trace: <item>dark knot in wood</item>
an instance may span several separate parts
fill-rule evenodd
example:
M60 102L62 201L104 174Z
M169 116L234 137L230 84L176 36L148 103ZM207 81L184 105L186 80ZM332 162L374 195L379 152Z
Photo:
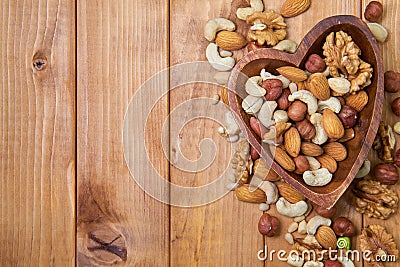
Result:
M36 59L35 61L34 59L33 65L36 70L40 71L44 69L46 65L46 60L44 59Z
M89 233L89 238L95 242L99 244L99 246L89 247L88 248L89 251L100 250L102 250L107 251L116 255L122 259L120 260L126 261L127 259L127 249L124 247L113 245L114 242L120 238L121 238L121 235L119 235L109 242L104 241L97 237L93 233Z

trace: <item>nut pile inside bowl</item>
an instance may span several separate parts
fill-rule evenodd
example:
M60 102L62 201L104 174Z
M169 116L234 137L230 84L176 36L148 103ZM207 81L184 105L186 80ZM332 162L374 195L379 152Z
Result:
M311 186L323 186L329 183L337 169L337 162L345 160L347 156L346 142L354 138L354 128L358 119L358 113L362 111L368 102L368 95L365 90L370 85L373 69L370 64L362 60L362 51L346 32L341 31L329 33L323 46L323 55L311 54L307 59L304 70L293 66L283 66L275 69L280 75L274 75L262 69L259 76L249 77L245 85L245 90L248 95L243 99L242 107L245 112L255 117L250 120L252 129L261 137L264 143L268 144L276 162L287 171L302 175L304 182Z

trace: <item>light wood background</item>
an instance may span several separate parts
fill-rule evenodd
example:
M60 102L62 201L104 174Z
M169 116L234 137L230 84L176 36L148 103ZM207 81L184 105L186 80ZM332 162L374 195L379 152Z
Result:
M196 208L176 208L160 203L144 193L131 178L123 157L122 132L124 115L131 96L142 83L158 72L175 64L204 60L207 43L203 36L204 23L215 17L228 17L243 29L243 22L238 21L234 15L237 7L247 5L245 0L202 0L94 1L85 0L73 1L3 0L0 5L0 89L0 152L1 165L0 256L1 266L271 266L287 266L278 262L259 262L256 253L266 245L271 249L290 249L282 237L290 220L279 216L282 223L282 235L264 240L257 230L257 223L261 213L257 206L240 202L231 194L211 204ZM217 123L207 120L199 120L186 126L180 133L180 146L184 155L193 160L200 156L199 144L205 137L214 140L218 149L216 159L208 170L195 173L185 173L171 165L163 156L159 131L166 120L172 128L191 114L192 110L167 117L168 113L185 100L202 96L211 96L220 91L216 86L198 85L185 85L172 91L157 104L150 117L146 139L154 166L164 177L174 183L193 186L208 183L226 164L230 151L225 140L216 133ZM287 19L289 39L299 42L311 27L325 17L338 14L352 14L361 17L368 0L337 1L333 0L314 1L307 12L295 18ZM383 0L385 10L382 23L390 32L389 40L381 46L386 69L400 71L400 31L399 0ZM370 223L384 224L393 235L400 246L399 213L384 221L373 220L359 214L348 204L349 193L338 202L340 214L351 218L359 230ZM88 249L99 244L89 239L89 232L106 242L120 236L114 244L127 252L126 260L106 251ZM265 2L266 9L278 10L283 1L271 0ZM392 124L398 119L386 107L383 118ZM178 149L175 137L170 137L170 152ZM168 84L178 77L173 76L160 82ZM395 95L386 95L385 103L389 103ZM377 162L375 154L369 153L373 162ZM141 171L144 175L148 171L144 166ZM398 266L394 263L385 266Z

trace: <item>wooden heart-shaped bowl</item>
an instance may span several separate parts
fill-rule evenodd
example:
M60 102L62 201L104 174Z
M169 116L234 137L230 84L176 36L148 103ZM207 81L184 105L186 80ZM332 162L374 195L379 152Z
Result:
M248 141L275 172L314 203L327 208L332 207L349 186L366 158L376 135L382 113L384 80L381 54L377 43L367 26L361 19L353 16L335 16L323 20L316 25L305 37L294 54L284 52L269 48L258 49L249 53L237 63L232 71L228 86L228 92L229 104L240 126ZM343 161L338 163L338 169L334 174L331 182L325 186L315 187L306 185L301 176L288 172L275 162L268 151L262 147L261 140L250 127L250 121L251 115L245 113L241 106L243 96L248 95L245 91L245 83L248 77L259 75L263 67L270 73L278 75L276 69L282 66L294 66L304 69L305 62L309 55L315 53L322 56L322 48L328 33L340 31L341 29L350 35L361 50L361 58L373 66L372 84L365 89L369 97L369 101L366 107L359 114L359 119L355 131L355 138L345 143L348 151L348 157Z

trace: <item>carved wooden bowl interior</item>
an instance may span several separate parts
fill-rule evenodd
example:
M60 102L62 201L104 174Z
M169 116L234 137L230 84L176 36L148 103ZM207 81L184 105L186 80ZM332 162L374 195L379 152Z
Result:
M336 16L321 20L305 37L294 54L291 54L268 48L257 49L249 53L241 60L237 64L232 71L228 86L229 90L228 94L230 106L235 115L242 130L247 136L249 142L271 166L275 172L309 199L317 204L328 208L333 206L349 186L367 156L377 132L382 112L383 98L383 71L381 54L377 43L367 26L361 19L353 16ZM305 62L309 55L315 53L322 56L322 48L328 33L340 31L341 29L350 35L361 50L361 59L371 64L374 70L372 80L372 84L365 89L369 97L369 102L363 111L359 113L359 119L357 124L354 128L355 132L355 138L345 143L348 151L348 157L343 161L338 163L338 168L330 183L322 187L313 187L305 184L301 176L286 171L272 159L267 149L263 148L260 139L251 128L249 122L251 115L245 113L241 108L242 98L247 95L245 91L245 83L248 77L259 75L260 71L264 68L269 72L278 75L276 69L282 66L295 66L304 69Z

